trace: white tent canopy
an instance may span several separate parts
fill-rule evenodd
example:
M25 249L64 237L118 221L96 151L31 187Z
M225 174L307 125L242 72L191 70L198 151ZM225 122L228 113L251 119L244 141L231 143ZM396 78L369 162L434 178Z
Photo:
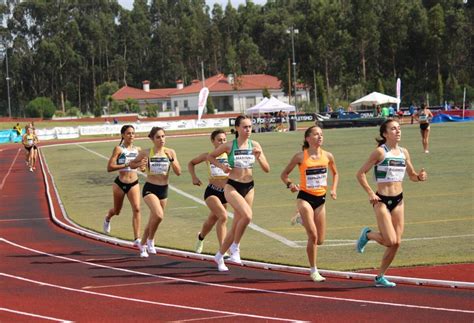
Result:
M287 104L279 100L272 96L270 99L266 98L264 99L256 105L246 110L247 115L248 114L259 114L266 113L283 111L284 112L294 112L296 111L295 106Z
M390 96L377 92L373 92L355 101L350 104L351 106L356 107L363 105L370 106L376 104L374 105L379 105L388 103L392 103L396 104L401 102L398 98Z

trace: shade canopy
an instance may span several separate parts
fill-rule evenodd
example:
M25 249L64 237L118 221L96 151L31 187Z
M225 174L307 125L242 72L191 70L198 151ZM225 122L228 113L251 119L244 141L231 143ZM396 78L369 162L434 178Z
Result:
M392 103L396 104L401 102L398 98L390 96L377 92L373 92L355 101L350 104L351 106L356 107L363 105L370 106L376 104L374 105L379 105L388 103Z
M270 99L266 98L265 98L260 102L256 105L246 110L247 115L248 114L259 114L266 113L283 111L284 112L295 112L295 106L285 103L272 96Z

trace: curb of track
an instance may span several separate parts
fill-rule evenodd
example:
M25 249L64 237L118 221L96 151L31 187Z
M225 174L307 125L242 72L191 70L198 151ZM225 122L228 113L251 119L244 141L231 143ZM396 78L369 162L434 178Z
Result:
M82 227L76 224L69 218L60 198L58 191L55 185L53 176L50 172L45 157L40 149L39 158L44 181L47 199L50 210L50 215L53 222L62 228L82 236L119 246L133 248L133 242L105 235ZM394 282L399 283L422 286L444 287L474 289L474 283L459 281L442 280L396 276L390 276L385 276ZM302 274L309 274L309 269L305 268L286 265L274 264L255 261L242 260L242 266L270 270ZM373 282L375 275L363 273L326 270L321 269L318 271L325 276L338 278L364 280ZM179 250L157 247L157 251L162 254L182 257L199 260L214 261L214 256ZM55 203L60 207L62 217L67 222L64 222L56 216Z

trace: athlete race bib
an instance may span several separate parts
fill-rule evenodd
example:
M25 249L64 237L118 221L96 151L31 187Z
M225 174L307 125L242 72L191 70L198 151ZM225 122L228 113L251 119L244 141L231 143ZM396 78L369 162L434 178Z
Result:
M308 168L306 171L306 187L309 189L314 189L327 186L327 168L325 167L318 167L316 168Z
M168 158L166 157L151 157L149 160L149 170L151 174L158 175L158 174L165 175L167 174L169 169L170 163Z
M255 157L253 154L252 150L248 149L237 149L239 150L234 150L234 167L236 168L247 169L252 168L254 163L255 163Z
M211 163L210 164L210 173L211 177L228 177L228 174L226 173L220 168ZM227 161L227 159L223 158L217 158L217 161L221 164L228 164Z
M406 165L405 164L405 160L390 160L388 166L386 166L386 175L385 179L388 181L393 182L402 182L405 174Z

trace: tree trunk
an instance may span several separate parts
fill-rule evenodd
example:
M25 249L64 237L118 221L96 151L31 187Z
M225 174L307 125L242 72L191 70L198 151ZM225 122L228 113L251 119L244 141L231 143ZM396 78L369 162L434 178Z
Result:
M364 85L366 82L366 64L365 51L365 47L362 47L361 52L361 61L362 65L363 79Z
M328 58L325 58L325 74L326 82L327 92L328 100L329 102L331 98L330 93L329 73L329 65Z
M61 89L60 93L61 103L62 112L65 113L65 106L64 97L64 93Z

